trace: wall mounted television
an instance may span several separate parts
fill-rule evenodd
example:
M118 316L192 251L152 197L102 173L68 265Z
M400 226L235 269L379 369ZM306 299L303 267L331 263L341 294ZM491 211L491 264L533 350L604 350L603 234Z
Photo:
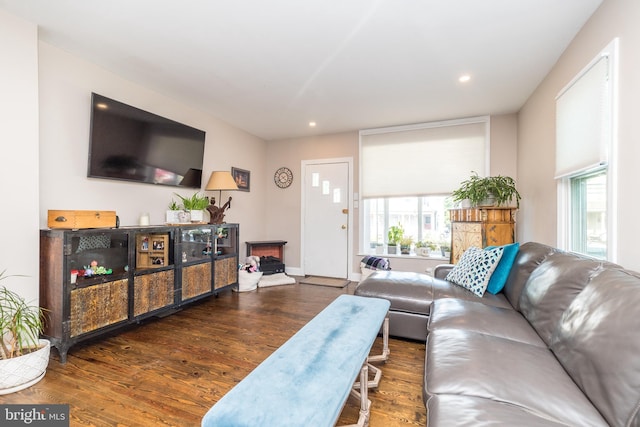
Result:
M201 188L205 137L205 132L92 92L92 105L89 156L87 177L129 181L160 185Z

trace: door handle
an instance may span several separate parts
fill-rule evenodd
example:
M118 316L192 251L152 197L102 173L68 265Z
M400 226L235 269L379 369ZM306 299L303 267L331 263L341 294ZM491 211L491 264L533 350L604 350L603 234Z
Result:
M347 228L347 226L346 225L342 225L341 227L343 230Z

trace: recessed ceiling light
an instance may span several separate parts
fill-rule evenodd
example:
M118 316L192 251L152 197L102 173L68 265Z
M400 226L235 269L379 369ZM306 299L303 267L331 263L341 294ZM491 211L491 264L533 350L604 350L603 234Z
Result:
M104 103L97 103L96 106L97 108L102 109L108 109L108 105Z
M314 121L310 121L309 123L309 127L314 127L316 126L316 122Z
M458 78L459 82L464 83L470 81L471 77L470 75L466 74L462 75Z

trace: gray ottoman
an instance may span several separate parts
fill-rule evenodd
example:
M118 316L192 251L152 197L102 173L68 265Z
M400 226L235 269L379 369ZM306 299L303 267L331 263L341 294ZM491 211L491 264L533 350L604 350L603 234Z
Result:
M429 312L433 296L433 278L425 274L407 272L385 271L376 271L358 284L354 292L355 295L387 299L391 304L389 315L389 334L393 336L424 341L426 337Z
M440 278L445 277L451 265L437 266L434 272L435 278L425 274L410 272L388 271L376 271L358 284L354 292L354 295L387 299L391 305L389 313L389 334L392 336L422 341L426 339L427 333L427 326L432 302L436 299L445 298L456 298L481 302L489 305L508 308L510 305L503 294L494 295L486 293L483 299L463 288Z

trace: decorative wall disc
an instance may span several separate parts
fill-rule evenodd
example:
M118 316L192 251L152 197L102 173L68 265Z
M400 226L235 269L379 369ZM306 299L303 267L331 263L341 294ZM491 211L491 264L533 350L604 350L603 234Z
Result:
M291 184L293 179L293 175L290 169L286 167L280 167L275 173L274 177L274 181L277 186L281 188L288 188Z

